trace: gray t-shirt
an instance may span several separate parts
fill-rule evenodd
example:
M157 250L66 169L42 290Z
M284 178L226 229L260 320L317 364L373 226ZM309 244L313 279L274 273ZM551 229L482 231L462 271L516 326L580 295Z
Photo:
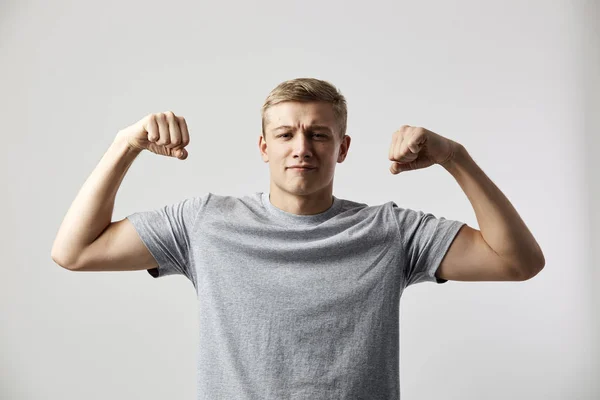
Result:
M271 204L268 193L257 192L240 198L209 193L181 201L152 211L138 212L127 217L158 263L158 268L147 270L154 277L182 274L193 283L198 300L200 348L197 353L197 398L214 400L349 399L400 399L399 370L399 300L405 287L425 281L443 283L433 275L464 222L437 218L429 213L400 208L393 202L373 206L333 197L333 205L327 210L317 215L297 215L286 212Z

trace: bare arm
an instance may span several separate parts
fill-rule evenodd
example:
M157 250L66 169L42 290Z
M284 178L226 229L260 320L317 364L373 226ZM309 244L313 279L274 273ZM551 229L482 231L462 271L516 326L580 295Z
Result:
M456 280L502 280L529 279L539 273L545 264L545 258L538 243L514 207L503 193L475 162L466 149L461 144L452 159L442 165L457 181L472 204L481 231L466 228L457 238L457 249L449 253L448 260L442 263L440 274L447 276L454 276L462 278Z
M80 190L68 211L59 229L52 248L52 259L58 264L66 268L76 264L78 258L88 246L92 244L110 225L113 212L116 194L126 173L141 150L131 148L125 140L116 138Z
M61 266L70 270L87 271L114 271L148 269L157 265L156 261L135 230L129 220L125 219L115 222L111 222L116 194L125 175L135 159L145 149L153 153L185 160L188 154L185 148L189 143L189 134L185 119L169 111L164 113L149 114L137 122L119 132L115 139L77 195L63 221L54 242L51 254L54 261Z

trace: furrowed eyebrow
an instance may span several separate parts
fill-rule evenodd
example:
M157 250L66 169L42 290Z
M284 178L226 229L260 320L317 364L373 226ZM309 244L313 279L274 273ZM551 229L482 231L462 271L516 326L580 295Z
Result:
M310 125L307 127L309 130L313 130L322 129L327 131L330 133L331 133L331 129L327 126L321 125ZM275 131L287 129L294 129L294 127L286 125L285 125L275 128L274 131Z

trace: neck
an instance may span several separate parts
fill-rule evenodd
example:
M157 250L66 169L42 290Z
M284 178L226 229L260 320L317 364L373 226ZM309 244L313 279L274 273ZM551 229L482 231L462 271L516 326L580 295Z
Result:
M269 198L272 205L288 213L299 215L312 215L319 214L326 211L332 206L333 202L332 187L330 186L320 191L308 194L296 194L284 191L275 185L271 184Z

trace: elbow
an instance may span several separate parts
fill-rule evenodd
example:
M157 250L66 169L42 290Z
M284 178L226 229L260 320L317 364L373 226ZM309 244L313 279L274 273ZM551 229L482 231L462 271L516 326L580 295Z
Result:
M528 271L528 273L524 275L524 278L520 280L523 281L529 280L536 276L543 268L543 267L532 271Z
M525 281L531 279L541 272L545 265L545 258L542 251L539 247L533 252L525 259L521 262L516 265L520 266L517 270L517 274L520 281Z
M545 262L542 257L541 262L533 264L534 266L529 265L528 268L521 268L520 271L520 275L521 279L518 280L525 281L531 279L540 273L543 269L545 265Z
M73 263L67 262L67 259L64 258L52 251L51 255L51 259L52 259L54 263L63 268L71 271L76 269L73 267Z

